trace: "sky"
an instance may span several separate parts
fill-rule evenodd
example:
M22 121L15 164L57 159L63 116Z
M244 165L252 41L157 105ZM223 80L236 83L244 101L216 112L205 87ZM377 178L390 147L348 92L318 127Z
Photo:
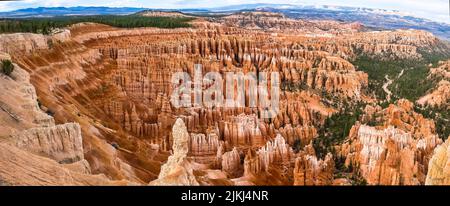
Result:
M25 8L44 7L57 7L62 6L66 7L77 6L97 6L120 7L133 7L156 8L165 8L169 9L184 8L207 8L224 6L241 4L264 3L284 4L303 5L324 5L347 6L396 10L414 16L430 19L436 21L450 23L449 4L450 0L23 0L21 1L0 1L0 11L8 11Z

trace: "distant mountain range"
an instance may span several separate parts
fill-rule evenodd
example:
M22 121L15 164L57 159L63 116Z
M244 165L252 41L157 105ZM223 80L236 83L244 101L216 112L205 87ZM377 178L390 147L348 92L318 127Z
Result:
M244 4L214 8L186 9L167 9L164 11L177 11L199 15L229 14L239 11L260 10L264 11L279 12L284 14L289 17L295 18L321 20L325 19L330 20L334 20L346 22L360 22L367 27L378 29L416 29L428 31L446 40L450 40L450 25L445 23L436 22L396 11L380 9L363 8L339 6L329 6L325 5L321 6L304 6L285 4ZM67 16L76 15L125 15L147 10L147 8L122 7L118 8L106 7L40 7L38 8L30 8L7 12L0 12L0 18L16 18L39 17Z
M146 9L144 8L120 7L121 8L105 7L85 7L79 6L81 7L45 7L31 8L21 9L13 11L7 12L0 12L0 18L17 18L40 17L46 17L63 16L86 15L126 15L135 13Z

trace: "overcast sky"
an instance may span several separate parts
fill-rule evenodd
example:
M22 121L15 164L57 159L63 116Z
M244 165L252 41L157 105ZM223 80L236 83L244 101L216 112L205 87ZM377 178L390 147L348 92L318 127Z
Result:
M25 0L21 1L0 1L0 11L9 11L23 8L38 7L42 6L47 7L66 6L64 7L77 6L98 6L121 7L134 7L157 8L204 8L230 5L254 3L281 3L299 5L337 5L385 9L396 10L416 16L443 22L450 23L449 6L449 0Z

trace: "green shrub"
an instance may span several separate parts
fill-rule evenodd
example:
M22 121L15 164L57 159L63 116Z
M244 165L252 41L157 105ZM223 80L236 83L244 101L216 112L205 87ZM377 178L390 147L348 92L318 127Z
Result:
M359 56L353 63L358 69L358 70L366 72L368 76L369 83L367 92L370 94L375 94L378 100L383 100L387 97L382 87L386 81L385 76L387 76L394 81L388 88L392 93L391 103L400 98L404 98L414 102L415 101L422 96L426 94L427 91L434 87L437 81L430 81L427 77L429 74L429 64L436 65L438 61L450 58L450 54L434 52L431 53L421 52L423 58L416 60L401 59L391 60L386 60L375 57L370 57L363 55ZM398 76L403 70L403 75L399 77Z
M2 60L2 68L1 66L2 70L0 71L6 75L10 76L10 75L13 71L14 70L14 66L10 60Z

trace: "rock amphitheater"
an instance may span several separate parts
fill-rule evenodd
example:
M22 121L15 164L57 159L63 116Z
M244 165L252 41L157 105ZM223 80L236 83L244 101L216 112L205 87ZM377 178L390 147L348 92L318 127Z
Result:
M362 119L376 119L377 125L371 126L356 122L344 144L337 146L335 154L329 153L319 159L312 143L327 118L339 111L339 107L327 102L325 96L332 96L339 100L371 102L375 101L368 91L368 75L350 63L359 53L386 58L421 59L418 49L435 47L441 41L428 32L409 30L367 32L361 24L329 21L311 21L290 19L278 14L257 12L239 14L213 19L198 18L191 22L192 28L165 29L153 28L120 29L93 23L82 23L70 26L60 33L52 35L28 34L0 34L0 58L12 60L16 67L11 76L0 75L0 185L342 185L351 184L350 180L336 176L336 154L345 159L345 165L355 167L368 184L397 185L450 184L450 165L448 145L435 132L435 123L414 111L412 102L400 100L384 109L378 106L366 106ZM295 87L281 89L279 111L276 117L268 119L260 118L261 108L243 107L203 107L175 108L170 100L174 86L170 80L175 72L186 72L193 76L195 64L202 64L202 72L279 72L281 81ZM417 104L448 104L448 81L443 80L437 88L419 100ZM432 75L446 75L448 64L432 70Z

